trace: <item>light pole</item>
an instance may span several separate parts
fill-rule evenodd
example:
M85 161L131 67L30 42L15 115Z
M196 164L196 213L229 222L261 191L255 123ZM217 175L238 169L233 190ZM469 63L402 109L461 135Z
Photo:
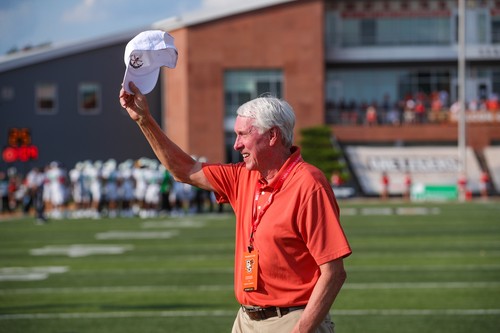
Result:
M459 0L458 3L458 98L459 106L458 129L458 145L459 167L459 171L458 178L460 183L461 177L465 177L465 181L467 181L467 166L466 149L467 151L466 142L466 117L465 112L466 108L465 101L465 73L466 69L465 64L466 63L465 56L466 45L465 36L465 23L466 19L465 14L465 0ZM460 193L460 199L461 201L465 200L466 193ZM466 190L466 184L463 190Z

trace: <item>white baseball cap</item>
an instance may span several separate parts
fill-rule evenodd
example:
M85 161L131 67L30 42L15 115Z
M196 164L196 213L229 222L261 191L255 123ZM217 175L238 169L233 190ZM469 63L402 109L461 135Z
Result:
M159 76L160 69L163 65L171 68L175 68L178 56L178 52L174 44L174 38L166 32L159 30L143 31L133 38L127 45L125 49L124 60L126 67L123 83L123 87L128 93L133 94L129 87L129 82L132 81L139 89L144 94L151 92L155 86Z

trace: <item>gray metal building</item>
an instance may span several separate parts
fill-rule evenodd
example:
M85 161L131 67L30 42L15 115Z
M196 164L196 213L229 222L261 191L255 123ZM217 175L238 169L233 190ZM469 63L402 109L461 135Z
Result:
M42 166L54 161L59 161L69 167L82 160L105 160L111 158L121 161L131 158L150 157L154 156L143 135L119 104L118 98L125 67L123 60L124 50L127 42L140 31L133 31L114 36L90 41L75 45L52 47L0 58L0 147L5 154L0 161L0 170L14 166L23 173L33 166ZM5 147L29 143L38 149L38 159L21 162L14 156L15 162L7 163ZM150 94L149 100L153 116L159 121L161 117L159 83Z

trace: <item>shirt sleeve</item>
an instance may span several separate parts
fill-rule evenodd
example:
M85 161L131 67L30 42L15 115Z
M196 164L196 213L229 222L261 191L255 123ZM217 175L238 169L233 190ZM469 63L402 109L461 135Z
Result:
M337 259L349 256L352 252L346 236L340 223L339 218L339 210L335 199L333 193L329 193L327 189L322 188L318 188L304 204L300 212L300 217L297 221L301 221L299 227L300 232L311 254L318 265Z
M203 172L214 189L216 199L218 203L229 203L235 200L236 196L237 182L237 178L241 168L241 164L212 164L204 163L202 167Z

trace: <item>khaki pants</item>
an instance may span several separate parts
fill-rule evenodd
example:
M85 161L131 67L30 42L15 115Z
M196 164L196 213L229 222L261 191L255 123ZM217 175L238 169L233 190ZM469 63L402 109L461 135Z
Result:
M304 310L304 309L293 311L281 317L274 317L259 321L251 320L241 307L233 324L232 333L287 333L291 332L296 323L298 322ZM327 316L316 331L316 333L334 333L334 324L328 314Z

